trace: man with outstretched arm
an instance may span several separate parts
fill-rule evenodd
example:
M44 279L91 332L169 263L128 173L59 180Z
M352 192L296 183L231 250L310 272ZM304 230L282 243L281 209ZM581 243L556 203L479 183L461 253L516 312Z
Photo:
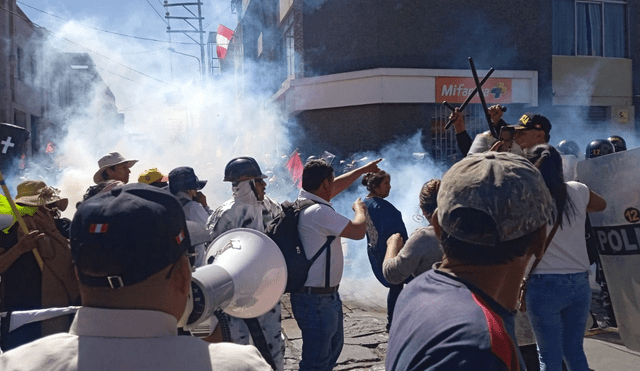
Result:
M302 178L302 189L298 197L298 201L311 200L316 203L301 211L298 224L299 235L307 258L314 256L324 245L328 245L311 267L303 288L298 292L291 293L291 303L293 314L302 333L302 358L298 370L332 370L341 352L344 340L342 303L338 291L343 271L344 260L340 241L340 237L358 240L364 238L366 231L366 207L359 197L353 205L355 216L350 220L334 211L330 200L348 187L363 174L370 172L378 172L379 159L364 166L344 174L336 178L332 167L325 160L311 160L304 167Z

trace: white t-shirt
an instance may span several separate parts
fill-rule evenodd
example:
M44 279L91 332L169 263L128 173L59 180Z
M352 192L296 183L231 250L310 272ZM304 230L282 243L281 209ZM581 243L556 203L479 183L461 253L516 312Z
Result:
M588 187L584 184L573 181L566 182L567 192L575 208L575 212L571 217L570 224L563 218L564 227L559 227L552 241L533 274L567 274L584 272L588 271L590 266L588 256L585 237L586 208L589 201L590 194ZM548 233L553 227L548 225Z
M307 259L311 259L315 254L325 243L328 236L336 236L330 246L331 251L330 284L331 287L335 287L340 283L343 271L344 261L342 249L339 236L351 220L337 213L330 207L330 203L315 195L301 189L298 200L310 199L318 203L308 207L300 214L298 225L299 234L304 248ZM311 267L309 271L308 278L304 285L310 287L325 287L326 252L323 252Z

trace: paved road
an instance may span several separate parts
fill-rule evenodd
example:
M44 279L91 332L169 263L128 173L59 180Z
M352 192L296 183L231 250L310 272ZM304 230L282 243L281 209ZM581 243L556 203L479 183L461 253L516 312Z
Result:
M359 289L358 296L353 295L357 287L363 287L355 282L350 285L343 284L340 290L343 301L345 340L345 346L334 370L384 370L384 363L387 347L388 336L385 330L386 322L386 309L382 306L386 291L381 289L363 293ZM640 370L640 352L635 352L628 349L623 345L617 333L614 329L596 331L587 335L584 344L590 368L596 371L619 371ZM282 303L283 307L283 333L286 339L285 370L297 370L300 358L302 341L300 331L295 321L292 317L288 295L284 295ZM601 313L598 309L599 304L598 299L599 293L594 286L594 307L597 319L600 320Z

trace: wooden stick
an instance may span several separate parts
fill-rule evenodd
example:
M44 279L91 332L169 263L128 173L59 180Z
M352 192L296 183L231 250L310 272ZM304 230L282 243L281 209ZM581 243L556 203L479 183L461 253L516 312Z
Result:
M482 104L483 109L485 114L490 131L494 138L499 139L498 134L492 122L491 117L488 111L488 109L484 95L482 91L482 87L472 58L470 56L468 59L477 89L477 92Z
M22 230L25 234L29 233L28 227L26 225L22 216L18 210L16 205L5 182L4 177L0 171L0 185L7 199L19 225ZM41 270L43 269L44 263L39 253L35 247L33 250L31 250Z
M478 90L478 87L476 87L463 103L459 108L460 113L461 112L465 109L467 105L476 94ZM488 79L492 74L494 72L494 68L492 67L485 76L480 83L480 85L483 85ZM445 128L445 130L449 128L452 124L454 120L450 120L446 123ZM456 110L450 108L452 112Z

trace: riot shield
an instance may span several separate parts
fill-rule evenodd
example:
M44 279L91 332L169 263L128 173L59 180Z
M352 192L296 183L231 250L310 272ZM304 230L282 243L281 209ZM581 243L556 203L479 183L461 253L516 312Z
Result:
M629 150L579 162L577 168L579 181L587 184L589 188L603 197L607 203L607 208L602 212L590 214L591 221L599 243L599 252L618 326L620 336L624 344L630 349L640 352L640 148Z

